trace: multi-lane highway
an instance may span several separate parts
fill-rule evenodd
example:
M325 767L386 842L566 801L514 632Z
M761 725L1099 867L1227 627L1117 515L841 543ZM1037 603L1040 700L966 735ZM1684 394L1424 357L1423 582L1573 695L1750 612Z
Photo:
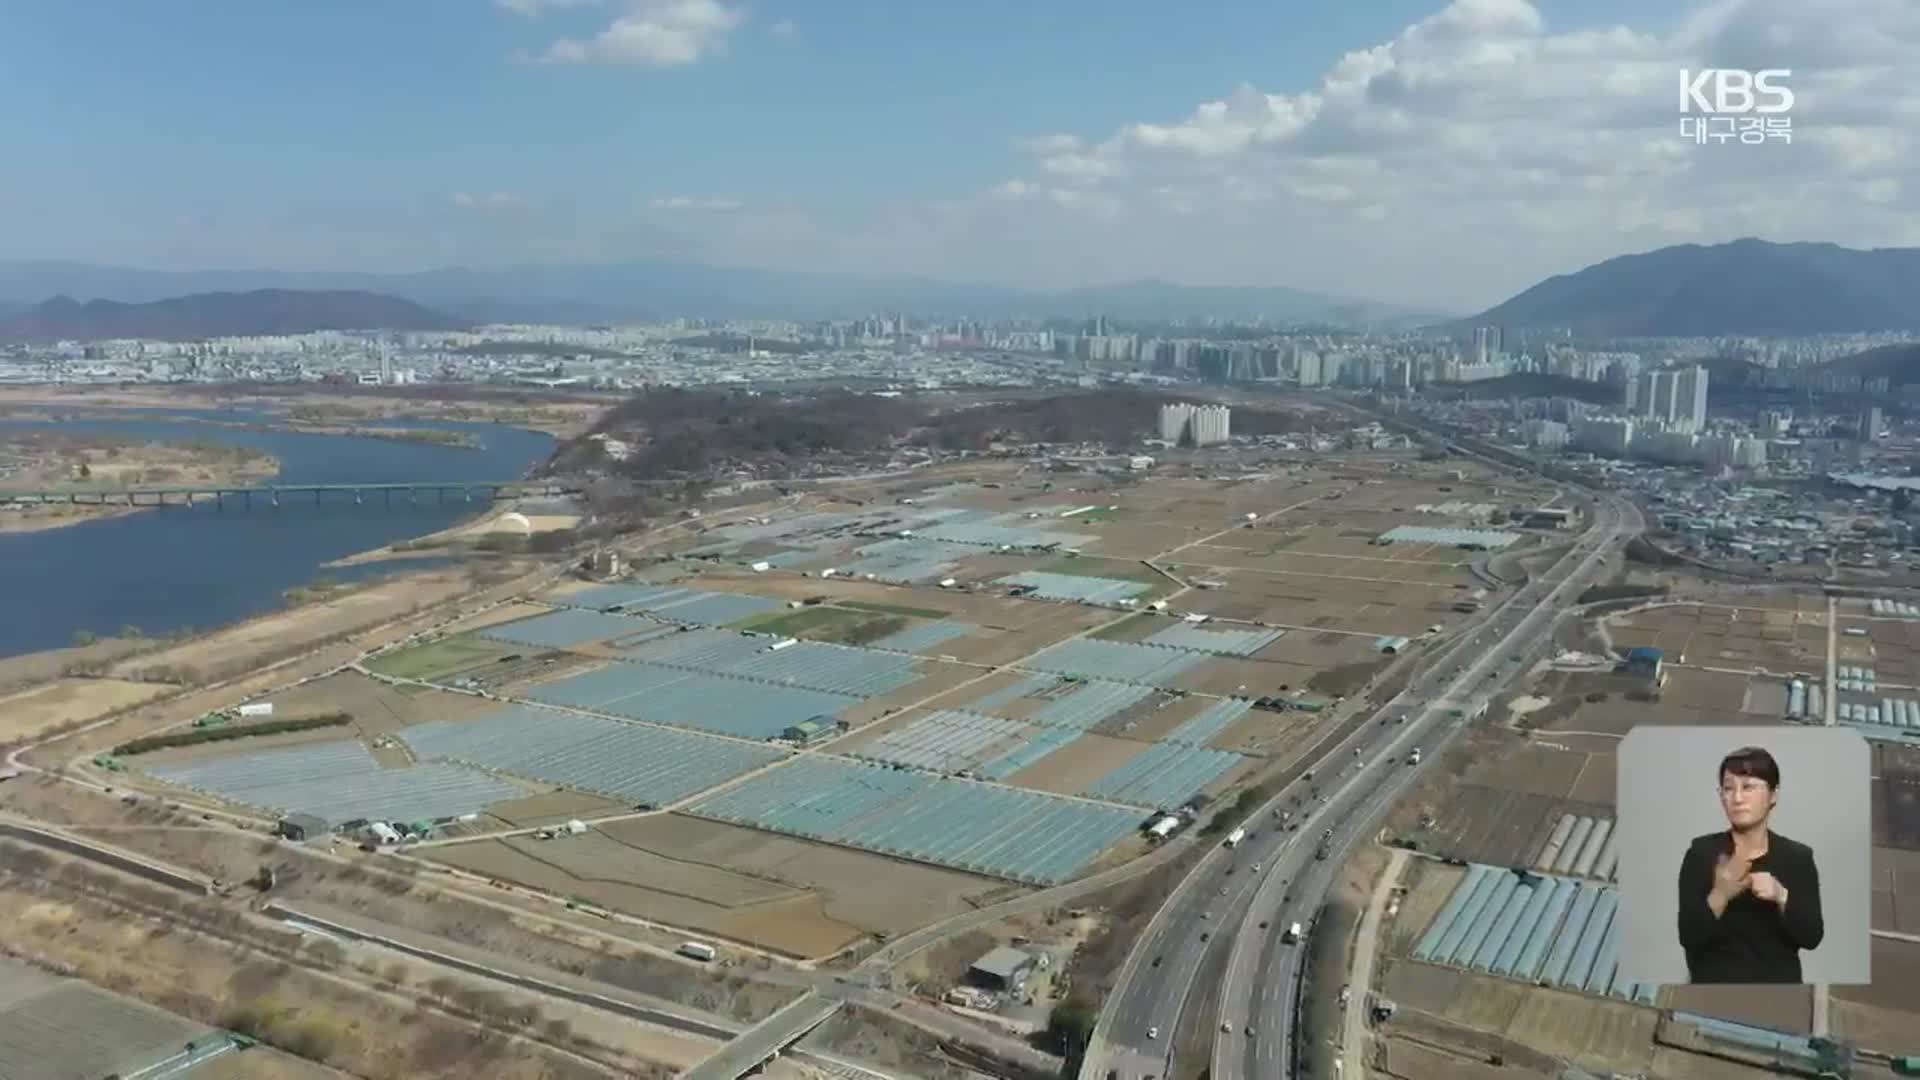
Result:
M1173 1048L1185 1011L1199 995L1219 990L1213 1063L1213 1076L1259 1079L1292 1075L1289 1051L1295 966L1303 948L1281 940L1288 923L1309 922L1348 846L1377 827L1378 819L1409 784L1416 769L1406 763L1414 747L1424 746L1430 754L1483 702L1550 640L1552 620L1594 577L1612 543L1637 532L1638 513L1619 500L1601 500L1587 533L1554 567L1504 600L1476 630L1446 647L1379 715L1396 723L1367 723L1341 742L1309 773L1261 808L1238 847L1213 850L1170 897L1129 959L1105 1008L1081 1075L1084 1080L1140 1080L1171 1075ZM1200 974L1225 951L1225 975L1220 987L1203 986ZM1314 857L1324 835L1330 850L1325 860Z
M1212 1075L1219 1080L1251 1080L1295 1074L1290 1060L1295 991L1303 948L1276 946L1274 933L1259 930L1260 923L1307 922L1321 906L1348 849L1374 835L1391 806L1413 785L1418 769L1409 762L1416 745L1433 754L1461 724L1454 715L1461 702L1482 702L1551 642L1553 622L1597 576L1614 544L1639 533L1638 513L1622 501L1606 500L1597 507L1592 527L1579 545L1538 581L1525 586L1465 643L1472 661L1438 671L1398 702L1409 713L1405 727L1393 726L1383 744L1358 771L1326 818L1330 856L1320 861L1308 844L1297 844L1284 853L1276 870L1289 880L1284 887L1270 885L1255 896L1234 944L1221 989L1220 1030L1215 1034ZM1355 1000L1350 1008L1365 1008L1367 1003Z

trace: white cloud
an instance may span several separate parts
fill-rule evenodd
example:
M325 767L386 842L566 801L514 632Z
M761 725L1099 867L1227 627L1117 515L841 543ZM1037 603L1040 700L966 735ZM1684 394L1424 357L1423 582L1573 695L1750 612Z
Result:
M496 191L492 192L472 192L458 191L451 194L451 201L454 206L463 209L490 210L517 207L525 204L524 197L514 193Z
M737 211L743 209L743 204L736 200L716 198L681 196L656 197L648 203L653 210L721 213Z
M1115 276L1115 266L1193 280L1254 280L1465 306L1492 302L1534 281L1627 251L1756 235L1779 240L1820 239L1861 246L1920 243L1920 87L1901 58L1920 54L1920 5L1906 0L1718 0L1699 6L1670 29L1618 27L1556 31L1528 0L1457 0L1389 40L1334 59L1311 88L1284 94L1247 85L1167 119L1147 117L1105 133L1059 133L1015 140L1033 164L974 203L953 242L978 249L982 266L1015 235L1041 250L1027 265L1068 280ZM1701 67L1790 68L1795 96L1792 144L1697 146L1679 137L1678 71Z
M587 39L565 38L554 42L534 59L550 63L597 63L661 68L686 66L724 48L727 38L747 20L743 9L720 0L628 0L625 12L594 37Z

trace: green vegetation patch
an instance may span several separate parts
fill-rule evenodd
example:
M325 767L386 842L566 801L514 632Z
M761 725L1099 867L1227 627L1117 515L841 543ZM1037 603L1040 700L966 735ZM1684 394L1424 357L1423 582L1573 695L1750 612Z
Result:
M1042 565L1038 569L1044 572L1085 577L1095 577L1134 581L1157 586L1170 584L1169 579L1143 562L1083 555L1078 556L1066 555Z
M509 649L497 643L470 637L456 637L411 647L378 657L366 663L365 668L376 674L396 678L436 681L457 673L492 662L511 653Z
M906 616L889 612L852 609L820 605L799 610L761 616L742 624L739 628L811 640L859 645L878 640L904 629L909 621Z
M733 625L737 629L799 637L845 622L864 618L864 614L822 605L793 610L784 610L756 615Z
M142 737L116 746L111 753L121 756L129 756L157 750L251 737L289 733L346 725L352 720L347 713L334 713L309 718L267 721L251 724L202 728L188 732Z

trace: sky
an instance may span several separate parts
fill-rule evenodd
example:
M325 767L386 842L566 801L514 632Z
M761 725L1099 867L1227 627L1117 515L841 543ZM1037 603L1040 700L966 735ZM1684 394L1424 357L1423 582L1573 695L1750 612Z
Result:
M1185 4L1112 0L227 0L22 0L0 6L0 259L64 259L144 267L386 270L665 258L792 270L901 274L1047 289L1153 277L1199 285L1278 285L1450 312L1484 308L1539 281L1619 254L1749 236L1873 247L1920 244L1920 1L1871 0L1198 0ZM1790 69L1792 143L1697 145L1679 135L1680 68Z

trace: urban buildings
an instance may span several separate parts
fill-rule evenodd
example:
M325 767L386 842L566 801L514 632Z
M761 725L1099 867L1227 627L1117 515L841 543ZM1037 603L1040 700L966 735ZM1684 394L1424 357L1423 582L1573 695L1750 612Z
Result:
M1665 368L1644 372L1626 383L1624 406L1629 416L1651 421L1675 431L1698 432L1704 430L1707 410L1708 370L1696 365L1684 368Z
M1502 327L1494 326L1475 327L1474 336L1474 366L1483 366L1497 363L1505 354L1504 331Z
M1159 432L1161 440L1174 444L1188 443L1197 447L1224 443L1230 439L1230 409L1222 405L1197 405L1181 402L1161 406L1159 417Z

